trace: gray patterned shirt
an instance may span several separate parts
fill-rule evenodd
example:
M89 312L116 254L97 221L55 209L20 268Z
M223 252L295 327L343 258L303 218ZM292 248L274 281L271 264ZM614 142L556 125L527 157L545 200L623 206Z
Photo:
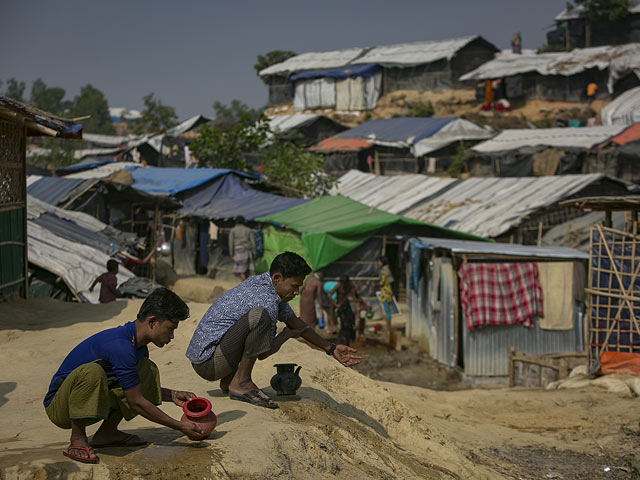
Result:
M196 329L186 352L186 356L192 363L197 364L203 363L211 357L220 341L224 335L234 323L253 308L262 307L267 311L273 322L272 336L275 336L277 320L285 321L295 315L288 303L283 302L275 290L269 272L252 276L234 288L223 293L210 307L201 320Z

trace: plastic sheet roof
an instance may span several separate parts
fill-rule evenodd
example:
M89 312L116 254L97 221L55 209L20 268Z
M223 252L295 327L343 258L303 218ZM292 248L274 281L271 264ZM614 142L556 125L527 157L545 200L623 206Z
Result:
M39 177L37 180L30 182L27 188L27 193L43 201L52 205L56 205L66 199L74 190L87 188L96 181L81 179L72 179L65 177Z
M269 125L272 131L278 131L282 133L285 133L289 131L311 123L322 117L320 115L310 114L303 114L299 114L277 115L268 117L269 121Z
M420 237L415 244L421 248L434 248L447 250L454 253L465 254L477 254L518 256L527 257L556 258L588 260L589 254L572 248L562 247L542 247L501 243L497 242L493 243L463 240Z
M601 110L601 117L603 125L631 125L640 122L640 87L635 87L621 94Z
M235 175L226 175L202 189L186 195L183 201L183 207L177 212L182 215L201 217L212 219L222 219L242 216L248 220L281 212L302 204L309 200L285 197L256 190L250 187Z
M290 82L294 82L299 80L319 78L327 78L342 79L358 77L371 77L380 71L380 66L376 64L360 64L356 65L349 65L341 67L329 69L307 70L293 74L289 79Z
M244 172L238 172L228 169L200 168L189 169L148 167L141 168L137 167L128 167L125 169L130 172L134 183L132 187L137 190L150 194L158 196L172 196L176 194L199 186L219 177L230 173L234 173L247 178L258 178L258 175L249 174Z
M351 170L339 178L337 185L331 192L332 195L342 195L367 205L395 214L401 214L420 202L432 197L458 181L451 178L431 177L415 174L392 176L386 176L376 175L355 170Z
M126 143L133 138L138 138L136 137L127 136L107 135L103 134L83 133L83 141L91 143L99 146L106 147L117 147L121 145Z
M368 205L428 223L484 237L493 238L506 232L538 209L544 208L579 192L591 184L607 178L600 174L572 175L541 177L504 177L456 179L433 177L423 175L377 176L353 170L340 177L333 194L338 193Z
M58 168L57 171L64 173L69 172L73 172L79 170L84 170L93 169L101 166L107 164L116 162L115 158L111 157L88 157L75 164Z
M165 132L165 135L173 137L177 137L203 124L211 121L213 119L200 115L195 115L173 127L169 129Z
M494 153L520 149L526 147L535 147L542 146L560 148L566 148L589 149L621 133L626 127L621 125L609 126L584 127L568 128L528 129L517 129L505 130L493 138L474 146L470 149L479 153Z
M65 176L65 178L84 179L99 179L104 178L118 171L129 168L147 168L139 164L132 162L113 162L115 163L110 163L88 170L82 172L74 173Z
M461 49L481 36L469 36L460 38L438 41L427 41L374 47L360 48L322 52L311 52L298 55L278 64L273 65L259 72L260 76L271 75L287 75L291 73L305 70L330 69L349 65L370 64L377 64L385 66L397 67L410 66L428 63L443 59L450 59Z
M569 52L557 53L527 54L518 55L510 53L503 53L472 71L460 77L460 81L471 80L483 80L500 78L530 72L536 72L541 75L556 75L571 76L592 68L602 70L609 69L608 89L612 93L615 80L630 71L640 74L640 43L631 43L623 45L575 49Z

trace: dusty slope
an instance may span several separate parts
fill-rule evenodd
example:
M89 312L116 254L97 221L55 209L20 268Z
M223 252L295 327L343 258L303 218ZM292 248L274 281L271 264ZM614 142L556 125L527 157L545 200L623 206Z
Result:
M0 305L0 405L0 478L148 479L207 478L492 478L581 478L628 478L632 470L623 456L633 454L640 444L636 433L640 407L637 399L621 398L598 389L553 391L509 390L442 392L375 381L340 366L333 360L297 342L290 342L272 359L259 363L253 380L265 387L274 371L272 363L287 361L302 364L303 385L297 401L282 402L279 410L272 411L221 398L219 388L196 377L183 354L198 319L209 305L191 304L192 318L182 323L173 342L161 350L153 347L150 356L159 365L164 386L191 390L212 400L220 423L212 439L194 444L174 431L137 418L123 427L146 437L152 445L136 450L115 448L99 450L100 466L85 466L65 459L61 454L69 435L49 422L40 403L51 376L70 348L93 332L133 319L141 301L119 302L108 305L73 305L44 300ZM170 403L162 408L176 418L182 412ZM602 465L614 465L613 471L603 474ZM622 425L632 425L632 430L621 430Z

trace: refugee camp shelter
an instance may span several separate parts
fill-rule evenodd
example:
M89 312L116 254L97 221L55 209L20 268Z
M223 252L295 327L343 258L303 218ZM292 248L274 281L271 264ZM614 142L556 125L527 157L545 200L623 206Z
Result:
M473 145L467 155L465 161L469 173L473 176L489 176L512 177L541 176L582 173L606 173L598 167L598 162L593 162L590 157L598 157L594 148L622 133L627 127L623 125L564 128L516 129L505 130L489 140Z
M585 17L585 7L576 2L570 8L566 8L554 18L556 28L547 32L547 45L556 50L566 50L591 46L616 45L640 41L640 2L636 0L629 0L628 14L616 20L610 20L606 18L598 19L598 21L588 21Z
M407 175L394 177L373 175L357 171L351 171L340 178L332 194L340 194L368 205L423 222L509 243L536 245L550 228L585 213L579 209L558 206L558 202L580 196L593 195L607 195L616 196L631 195L627 183L601 174L551 176L546 177L478 178L457 179L430 177L422 175Z
M584 100L587 85L593 82L598 85L597 98L608 98L640 84L635 73L640 65L640 43L631 43L623 45L586 48L578 48L569 52L557 53L544 53L524 52L520 54L505 52L458 78L463 82L483 82L500 80L503 84L498 92L511 102L529 99L578 102Z
M629 126L634 124L640 122L640 86L628 90L618 96L601 110L601 120L603 125L622 125Z
M407 336L428 347L429 354L439 362L450 367L459 367L471 383L493 382L506 383L509 375L509 349L513 347L527 355L572 352L582 352L584 348L584 323L585 263L588 258L586 253L563 247L539 247L435 238L418 238L410 243L410 274L407 304Z
M293 251L304 257L314 269L324 269L326 280L337 280L342 275L348 275L357 284L364 299L377 304L375 294L378 288L378 257L384 255L388 256L394 278L399 280L393 284L400 299L404 294L404 272L403 251L404 243L408 237L428 234L435 237L480 239L471 235L424 223L378 210L342 196L322 196L282 212L257 218L257 221L269 223L263 230L264 254L255 265L259 272L267 271L273 258L282 251Z
M202 186L187 191L179 196L183 205L176 213L180 233L179 238L173 237L172 248L174 262L172 266L178 274L190 275L207 272L211 274L226 269L230 272L232 266L228 246L228 231L235 225L237 217L243 216L247 222L252 222L258 217L271 215L305 203L305 199L286 197L262 191L252 187L239 176L230 173ZM213 240L216 247L213 252L209 247Z
M328 117L320 115L295 113L294 114L269 116L269 125L271 130L280 134L286 138L291 138L298 134L302 139L304 146L308 147L348 129L346 127Z
M613 176L634 184L640 182L640 165L638 161L640 150L640 122L629 126L618 135L609 139L587 153L582 169L584 173L600 172L606 175Z
M61 138L82 138L82 125L44 112L6 97L0 95L0 270L0 297L12 294L18 294L24 297L28 296L27 225L26 148L27 137L44 135Z
M602 373L624 372L640 375L640 280L637 275L640 268L640 241L638 221L638 211L640 211L640 197L634 195L628 197L588 197L575 199L570 203L576 207L605 213L604 223L595 225L591 228L590 239L588 290L589 296L588 310L590 371ZM626 212L628 220L624 229L615 228L612 223L613 215L617 212Z
M448 167L451 156L456 154L460 142L470 145L492 137L495 133L491 130L461 118L405 117L404 118L374 119L325 140L310 148L311 151L321 153L325 158L325 169L331 173L342 173L352 168L389 175L412 173L443 173Z
M458 77L491 59L498 48L478 35L449 40L419 42L386 46L359 48L322 52L311 52L297 55L283 62L270 66L258 73L269 86L269 105L292 104L296 110L307 110L319 108L328 108L340 111L352 111L374 109L380 96L398 90L434 91L459 87Z

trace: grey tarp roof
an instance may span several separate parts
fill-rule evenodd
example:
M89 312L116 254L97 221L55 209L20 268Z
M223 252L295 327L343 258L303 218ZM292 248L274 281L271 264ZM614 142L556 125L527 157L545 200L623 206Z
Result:
M561 53L522 54L502 53L494 59L487 62L460 77L460 81L473 80L483 80L501 78L531 72L536 72L541 75L556 75L571 76L592 68L602 70L609 69L608 90L612 92L615 81L630 71L640 74L640 43L630 43L625 45L595 47L579 49Z
M296 71L334 68L348 65L365 64L378 64L388 66L410 66L429 63L442 59L450 59L461 49L481 36L469 36L460 38L438 41L429 41L408 43L374 47L356 48L323 52L310 52L297 55L283 62L271 66L259 72L260 76L271 75L287 75Z
M393 177L379 176L353 170L341 177L332 194L341 194L370 206L425 222L479 236L491 238L499 236L522 222L525 218L539 209L545 208L579 192L591 184L609 177L600 174L566 175L543 177L513 177L469 178L461 180L414 175Z
M471 150L480 153L492 153L516 150L521 148L542 146L560 148L589 149L621 133L627 126L621 125L613 126L580 127L572 128L518 129L505 130L493 138L473 146Z
M620 95L601 110L601 117L603 125L623 125L628 126L640 122L640 87L634 87Z

